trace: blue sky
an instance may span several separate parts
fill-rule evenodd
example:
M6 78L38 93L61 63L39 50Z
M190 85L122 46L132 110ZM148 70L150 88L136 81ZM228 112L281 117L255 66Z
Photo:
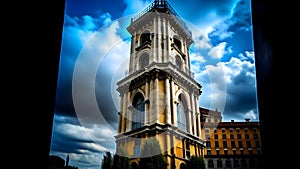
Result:
M153 1L145 0L66 0L61 52L55 113L53 121L53 131L50 155L59 155L65 159L68 153L70 157L70 165L76 166L82 169L99 169L103 155L107 151L114 152L115 148L114 135L116 135L117 121L117 113L119 109L119 98L116 88L116 82L124 77L124 73L128 68L130 36L126 29L130 22L130 18L135 16ZM199 98L199 105L213 110L217 109L222 112L223 121L244 121L245 118L249 118L253 121L259 121L259 116L257 108L254 52L252 35L251 6L251 0L190 0L186 1L174 0L168 0L171 5L192 31L194 42L190 48L191 66L194 77L202 86L202 93Z

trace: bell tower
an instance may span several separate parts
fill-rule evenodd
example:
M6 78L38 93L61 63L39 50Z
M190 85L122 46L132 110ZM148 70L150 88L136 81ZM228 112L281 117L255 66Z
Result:
M166 0L155 0L139 14L132 18L127 30L131 35L131 43L129 67L125 77L117 83L117 90L120 95L120 106L118 126L118 135L115 136L117 147L123 147L131 160L132 166L137 166L139 162L141 148L146 139L152 137L156 137L159 141L162 152L168 164L168 169L178 169L185 166L186 161L193 155L199 156L203 155L204 142L201 138L200 115L198 100L201 93L201 85L193 79L193 74L190 69L190 60L189 51L190 45L194 42L192 38L192 33L184 22Z

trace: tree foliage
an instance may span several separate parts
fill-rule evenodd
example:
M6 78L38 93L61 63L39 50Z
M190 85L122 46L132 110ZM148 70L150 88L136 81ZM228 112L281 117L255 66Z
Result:
M64 169L65 161L64 159L60 157L55 155L51 155L50 157L49 155L48 165L48 169Z
M205 169L205 162L203 158L201 157L200 157L193 155L187 163L187 168L190 169Z
M106 154L103 155L102 165L102 169L112 169L112 156L110 152L108 151L107 150Z
M167 163L164 158L158 141L155 137L153 137L146 140L143 147L141 151L141 156L139 164L139 168L142 169L166 169L167 167Z

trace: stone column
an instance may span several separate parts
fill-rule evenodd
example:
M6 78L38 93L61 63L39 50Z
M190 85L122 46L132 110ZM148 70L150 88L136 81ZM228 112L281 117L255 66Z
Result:
M149 124L149 105L150 107L149 102L150 104L149 97L149 82L150 81L146 80L145 87L145 122L143 123L148 124Z
M171 107L170 103L171 105L170 92L170 86L169 77L166 77L165 82L165 90L166 94L165 92L166 98L165 96L166 102L166 122L167 124L171 124L171 109L170 105Z
M153 19L153 32L154 34L152 48L152 56L154 57L150 57L150 63L155 62L156 62L157 52L156 53L157 49L157 35L158 37L157 32L157 19L155 16Z
M175 126L177 126L177 109L176 104L175 100L176 102L175 93L175 87L174 82L175 81L171 80L171 91L172 99L173 113L173 121L174 119L173 124Z
M157 122L159 121L159 95L158 91L159 93L158 86L158 79L157 75L158 77L158 72L155 72L154 87L154 109L153 113L155 114L155 118L154 121Z
M129 91L127 95L127 102L126 106L127 104L126 108L128 120L127 121L127 131L131 131L132 125L132 112L128 110L128 108L131 104L130 100L131 101L130 97L131 99L131 91Z
M127 92L124 92L123 101L123 116L124 114L123 119L123 124L122 122L123 126L123 128L122 126L124 132L125 132L127 131L128 121L127 106L128 108L127 103L127 96L128 98L127 94L128 96Z

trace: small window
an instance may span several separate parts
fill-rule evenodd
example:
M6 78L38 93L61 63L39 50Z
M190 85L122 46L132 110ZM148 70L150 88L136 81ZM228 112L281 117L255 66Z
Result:
M227 159L226 162L226 168L231 168L231 164L232 166L231 161L232 160Z
M218 139L218 135L216 134L214 134L214 139Z
M239 148L243 148L243 146L242 141L238 141L238 144Z
M211 141L207 141L206 143L206 147L209 148L211 147L210 142Z
M258 134L254 134L253 137L256 139L258 139Z
M181 58L177 55L176 54L175 63L176 61L176 65L180 70L182 67L182 63Z
M179 97L179 103L177 105L177 124L179 128L185 131L187 131L186 112L186 103L183 97L182 98L182 94L180 94Z
M210 168L214 168L214 165L213 160L209 159L211 160L208 160L208 167Z
M173 39L175 47L176 46L181 52L181 42L176 35Z
M227 148L227 141L223 141L223 148Z
M142 34L140 40L141 38L141 45L143 45L148 42L150 42L150 33L151 32L147 31Z
M147 53L143 53L145 54L141 55L139 63L140 65L140 69L144 69L149 63L149 55Z
M260 148L260 146L259 141L256 141L255 144L256 144L256 148Z
M226 134L222 134L222 139L226 139Z
M241 166L243 167L247 167L247 161L245 159L241 159Z
M246 141L247 147L251 147L251 141L247 141L247 143Z
M215 147L218 148L219 146L219 142L217 141L215 141Z
M245 134L245 139L249 139L249 134Z
M234 139L234 134L230 134L230 139Z
M218 159L217 162L217 168L222 168L223 167L222 162L222 160Z
M240 161L236 159L233 161L234 167L235 168L236 168L240 167L239 162Z
M241 134L237 134L237 138L240 139L241 139Z
M236 141L231 141L231 145L233 149L234 148L236 147L235 142Z

